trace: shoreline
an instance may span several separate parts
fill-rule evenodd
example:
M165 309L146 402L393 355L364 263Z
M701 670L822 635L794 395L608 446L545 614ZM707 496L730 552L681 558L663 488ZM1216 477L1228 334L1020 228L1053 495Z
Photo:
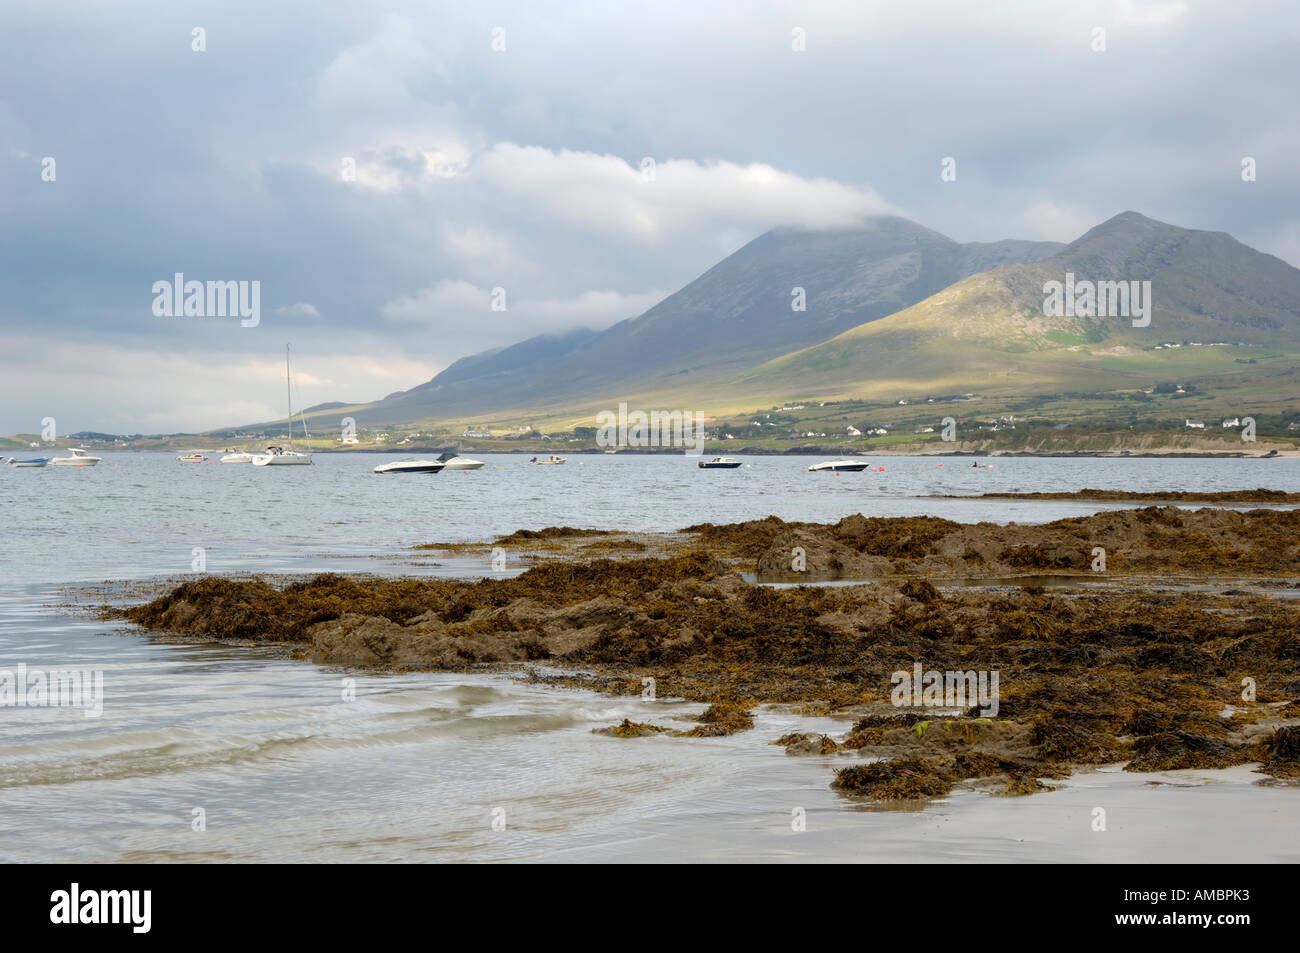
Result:
M626 721L602 731L622 740L661 734L701 738L751 730L756 705L779 705L852 722L844 736L796 732L761 742L783 745L790 754L841 754L846 760L834 782L846 796L923 801L975 781L997 793L1026 794L1048 789L1079 766L1127 763L1125 770L1146 771L1256 764L1279 784L1300 778L1300 599L1281 598L1277 587L1294 588L1299 512L1280 510L1196 510L1150 506L1028 526L956 523L936 518L847 518L834 524L787 523L776 518L722 526L705 524L658 536L565 528L518 532L483 544L427 544L419 550L455 553L505 551L510 564L530 566L512 578L440 579L324 574L290 581L209 576L181 584L144 604L103 608L102 617L133 623L153 635L279 647L295 657L342 669L378 671L521 669L528 681L623 695L657 693L709 705L692 729ZM898 704L896 678L920 665L923 673L965 673L985 679L983 695L913 696L916 703ZM745 581L747 571L760 583L843 581L843 585L778 587ZM1110 557L1102 573L1087 568L1098 546ZM1208 581L1204 590L1178 588L1187 577ZM804 568L792 573L787 566L795 550ZM1046 573L1055 581L1049 590L1034 579ZM996 673L993 704L986 681Z
M956 500L1074 501L1085 502L1118 502L1156 504L1165 503L1203 503L1221 505L1225 504L1292 505L1300 504L1300 494L1262 488L1251 490L1221 491L1130 491L1087 488L1075 491L1023 492L998 492L978 494L935 494L922 498L931 499Z
M488 448L454 444L375 448L331 447L310 449L311 454L436 454L447 452L466 454L533 455L548 453L567 456L674 456L704 458L718 455L766 457L777 456L845 456L964 458L1125 459L1300 459L1300 448L1271 449L1265 453L1233 450L1190 450L1175 448L1164 450L1058 450L1046 451L1001 449L991 450L956 449L952 450L860 447L832 445L810 445L783 449L756 447L728 448L714 447L695 453L679 450L620 448L611 453L599 447L566 448L546 445L529 448ZM97 452L174 454L190 446L134 448L129 447L99 446L90 441L67 446L85 446ZM4 454L36 452L25 448L12 447L4 450Z

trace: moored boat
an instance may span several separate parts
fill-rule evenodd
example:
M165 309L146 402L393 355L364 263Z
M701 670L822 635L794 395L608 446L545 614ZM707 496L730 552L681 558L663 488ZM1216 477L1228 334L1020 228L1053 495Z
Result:
M18 467L35 468L45 467L49 463L49 458L32 458L25 460L19 460L11 457L5 462L10 466Z
M698 461L698 467L702 469L734 469L742 466L742 461L728 457L716 457L709 461Z
M270 445L265 453L252 455L250 462L257 467L297 465L310 465L312 461L311 451L297 451L293 449L292 403L289 352L289 347L286 343L286 381L288 449ZM307 430L305 416L301 414L305 441L310 439Z
M473 470L482 468L485 464L481 461L462 457L450 452L444 452L436 460L442 463L447 469L458 470Z
M312 463L310 452L301 452L276 446L269 446L265 453L252 455L251 463L256 467L295 465L307 465Z
M48 460L48 466L62 466L93 467L103 458L91 455L86 450L79 448L69 448L70 457L55 457Z
M373 468L373 472L379 474L418 473L428 473L435 474L441 472L446 466L439 460L405 459L379 465Z
M808 472L861 472L869 466L868 462L851 459L841 459L822 462L808 467Z

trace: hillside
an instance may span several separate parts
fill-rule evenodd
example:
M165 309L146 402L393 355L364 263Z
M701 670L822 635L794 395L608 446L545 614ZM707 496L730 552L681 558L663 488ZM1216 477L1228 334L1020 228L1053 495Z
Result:
M388 426L428 418L468 418L508 410L608 403L628 394L711 385L792 350L819 343L858 325L877 320L924 299L963 278L1003 264L1038 260L1060 251L1059 243L1015 241L961 244L904 218L881 217L858 229L825 231L774 229L757 238L642 315L601 331L534 338L504 349L462 359L425 384L353 411L359 423ZM803 312L792 311L792 288L805 288L807 307Z
M1261 364L1300 353L1300 270L1242 244L1224 233L1182 229L1127 211L1099 225L1051 257L1035 262L1006 265L962 280L923 301L880 320L860 325L817 345L776 359L736 376L732 386L790 394L851 392L864 395L920 390L1041 392L1144 385L1165 375L1233 374L1262 377L1268 372ZM1152 301L1150 325L1138 328L1125 317L1045 316L1043 283L1064 280L1067 272L1092 281L1150 280Z

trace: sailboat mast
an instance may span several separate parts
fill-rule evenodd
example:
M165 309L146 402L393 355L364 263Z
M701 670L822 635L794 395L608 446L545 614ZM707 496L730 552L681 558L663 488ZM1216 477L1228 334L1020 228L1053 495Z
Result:
M286 418L288 434L289 449L293 450L292 431L291 402L289 359L289 344L286 342Z

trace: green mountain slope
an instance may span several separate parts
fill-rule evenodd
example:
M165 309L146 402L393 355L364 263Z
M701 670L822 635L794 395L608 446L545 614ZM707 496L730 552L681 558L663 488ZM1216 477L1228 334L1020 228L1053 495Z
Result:
M856 229L823 231L781 228L758 237L644 314L597 333L531 339L502 350L461 360L425 384L354 410L362 424L390 426L421 419L478 417L485 414L597 402L602 407L633 393L707 388L763 361L824 340L860 324L882 318L923 299L965 277L1005 263L1037 260L1060 251L1060 243L1016 241L962 244L901 217L880 217ZM792 290L804 289L806 311L792 310Z
M1127 211L1094 228L1054 256L1038 262L1006 265L962 280L923 301L880 320L855 327L827 341L768 362L735 377L734 387L792 394L853 392L865 395L921 389L945 392L988 389L1081 390L1120 386L1170 369L1193 373L1240 369L1239 361L1300 352L1300 270L1242 244L1223 233L1182 229ZM1065 280L1068 272L1078 281L1151 281L1150 325L1136 328L1129 317L1048 315L1044 308L1044 283ZM1164 342L1180 344L1178 348L1156 347Z

